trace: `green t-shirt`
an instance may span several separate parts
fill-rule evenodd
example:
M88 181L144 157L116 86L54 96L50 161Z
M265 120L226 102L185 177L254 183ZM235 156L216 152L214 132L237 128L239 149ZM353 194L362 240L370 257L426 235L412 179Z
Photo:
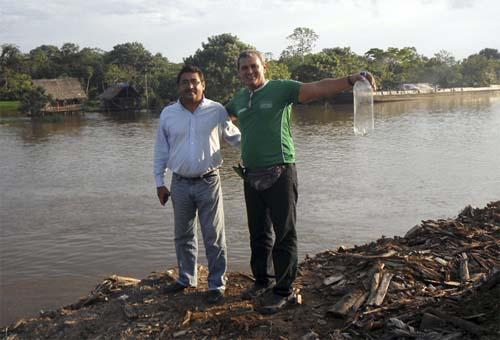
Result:
M263 86L253 92L246 88L240 90L226 106L228 113L237 117L242 135L241 144L241 150L244 166L251 169L268 167L274 165L295 162L295 151L290 128L291 111L293 103L298 103L299 93L301 82L289 80L270 80Z

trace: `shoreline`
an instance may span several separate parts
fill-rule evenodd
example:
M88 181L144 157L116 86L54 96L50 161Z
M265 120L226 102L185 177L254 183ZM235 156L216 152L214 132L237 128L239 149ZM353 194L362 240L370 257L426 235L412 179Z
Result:
M160 289L175 279L175 270L156 272L141 280L113 275L96 286L89 294L73 304L50 311L42 311L39 317L18 320L2 328L6 339L42 338L47 339L86 338L113 339L118 338L159 339L182 338L262 338L313 339L319 338L352 339L429 336L447 336L451 339L496 338L500 333L500 313L497 299L500 289L500 260L497 255L500 251L500 201L495 201L480 209L467 206L453 219L427 220L409 230L404 237L382 238L365 245L326 251L306 257L299 267L299 273L295 286L303 301L272 316L264 316L255 311L258 301L242 301L239 297L242 290L252 284L252 277L244 272L229 272L225 300L215 305L206 305L203 298L207 272L205 267L199 267L200 286L174 295L161 294Z
M480 95L492 95L496 96L500 94L500 85L493 85L489 87L482 87L476 88L470 87L452 88L448 88L429 91L405 90L397 90L375 91L373 94L373 99L374 103L382 103L391 102L408 101L433 98L469 96ZM325 101L331 104L353 104L353 91L348 92L343 92L331 98L325 99Z

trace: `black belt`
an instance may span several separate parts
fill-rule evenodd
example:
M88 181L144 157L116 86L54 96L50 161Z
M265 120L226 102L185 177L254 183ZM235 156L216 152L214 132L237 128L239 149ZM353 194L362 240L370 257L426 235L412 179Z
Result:
M186 177L175 173L173 174L179 178L179 179L188 180L199 180L208 178L219 175L218 174L218 169L217 169L206 173L200 176L194 177Z

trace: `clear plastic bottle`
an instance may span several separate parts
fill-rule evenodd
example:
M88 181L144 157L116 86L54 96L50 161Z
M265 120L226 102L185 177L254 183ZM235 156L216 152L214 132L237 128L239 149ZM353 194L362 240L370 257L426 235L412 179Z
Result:
M365 135L374 131L374 126L373 101L373 90L368 80L363 79L356 82L353 89L354 99L354 133L357 135Z

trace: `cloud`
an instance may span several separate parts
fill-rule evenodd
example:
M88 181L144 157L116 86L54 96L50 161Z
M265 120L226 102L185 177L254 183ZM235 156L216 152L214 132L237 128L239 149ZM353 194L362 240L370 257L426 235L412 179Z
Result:
M471 8L474 6L474 2L477 2L473 0L449 0L448 6L452 9L458 9Z

